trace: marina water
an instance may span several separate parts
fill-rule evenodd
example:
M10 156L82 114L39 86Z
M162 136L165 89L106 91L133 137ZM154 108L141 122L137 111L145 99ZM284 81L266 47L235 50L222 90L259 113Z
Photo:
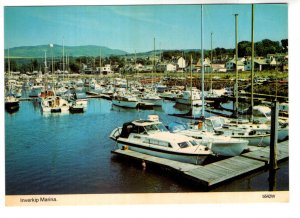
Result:
M147 166L145 170L139 163L110 154L116 143L108 138L112 129L134 119L144 119L150 114L157 114L164 124L174 121L182 121L186 122L189 120L167 115L174 113L185 113L189 108L179 107L170 101L164 101L163 106L150 110L125 109L111 105L111 101L103 99L89 99L87 112L79 114L42 114L38 101L22 101L18 112L12 114L5 112L5 159L6 195L29 194L61 194L142 193L194 192L211 191L269 191L268 172L258 172L210 190L206 190L198 185L188 183L181 178L164 172L160 169ZM280 163L276 178L276 190L288 190L289 180L288 162ZM196 108L200 113L201 108Z

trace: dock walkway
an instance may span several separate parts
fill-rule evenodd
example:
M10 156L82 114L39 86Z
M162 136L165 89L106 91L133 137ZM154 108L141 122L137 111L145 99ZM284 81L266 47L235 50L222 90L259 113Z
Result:
M261 169L267 166L269 161L269 147L265 147L258 150L245 153L238 156L233 157L205 165L204 166L185 163L157 157L129 150L120 150L120 149L112 151L112 153L129 157L141 160L143 160L147 163L156 165L167 168L207 187L219 184L221 183L249 173L253 171ZM288 140L277 144L278 151L277 154L277 160L282 161L288 158Z

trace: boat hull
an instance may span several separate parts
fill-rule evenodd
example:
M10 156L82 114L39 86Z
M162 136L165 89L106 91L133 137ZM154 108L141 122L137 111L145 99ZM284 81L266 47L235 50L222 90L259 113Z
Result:
M112 101L113 105L115 105L121 107L132 108L136 108L139 102L137 101L124 101L113 99Z
M270 135L268 134L269 135L254 136L250 137L252 136L238 137L240 136L232 136L232 138L243 139L243 140L247 140L249 141L248 145L252 146L265 147L270 145Z
M235 156L239 155L247 148L248 144L247 140L246 142L236 143L229 143L217 142L213 142L211 145L211 149L214 154L222 156Z
M187 105L200 106L202 106L202 101L200 100L193 100L192 103L190 99L186 99L178 98L176 99L176 103Z
M7 112L14 112L19 110L19 102L6 102L5 104L5 108Z
M199 165L203 164L203 163L208 156L209 155L193 154L189 154L177 153L169 151L160 150L150 147L145 147L140 145L127 143L127 142L118 141L117 145L119 149L125 150L127 149L141 153L153 156L172 160L181 162L194 164Z
M155 106L162 106L163 99L142 99L141 102L144 103L149 103L154 105Z

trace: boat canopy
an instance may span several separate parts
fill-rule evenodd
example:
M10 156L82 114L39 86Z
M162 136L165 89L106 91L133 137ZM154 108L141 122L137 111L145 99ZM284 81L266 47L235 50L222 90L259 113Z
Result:
M168 130L163 126L164 125L160 122L156 122L147 120L137 120L135 121L127 122L123 124L122 130L120 136L120 137L124 138L128 138L131 133L142 134L147 134L151 132L164 132Z

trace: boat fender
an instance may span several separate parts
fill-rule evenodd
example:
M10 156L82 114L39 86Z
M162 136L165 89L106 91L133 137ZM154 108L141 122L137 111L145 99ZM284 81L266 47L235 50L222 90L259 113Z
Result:
M199 121L198 125L198 129L202 129L203 125L203 122L201 121Z
M211 151L212 146L212 142L210 142L207 144L207 148L206 146L205 150L209 150L210 149Z
M122 146L122 150L128 150L128 146L127 145L123 145L125 146Z
M144 170L146 169L146 163L144 159L142 162L143 171Z

